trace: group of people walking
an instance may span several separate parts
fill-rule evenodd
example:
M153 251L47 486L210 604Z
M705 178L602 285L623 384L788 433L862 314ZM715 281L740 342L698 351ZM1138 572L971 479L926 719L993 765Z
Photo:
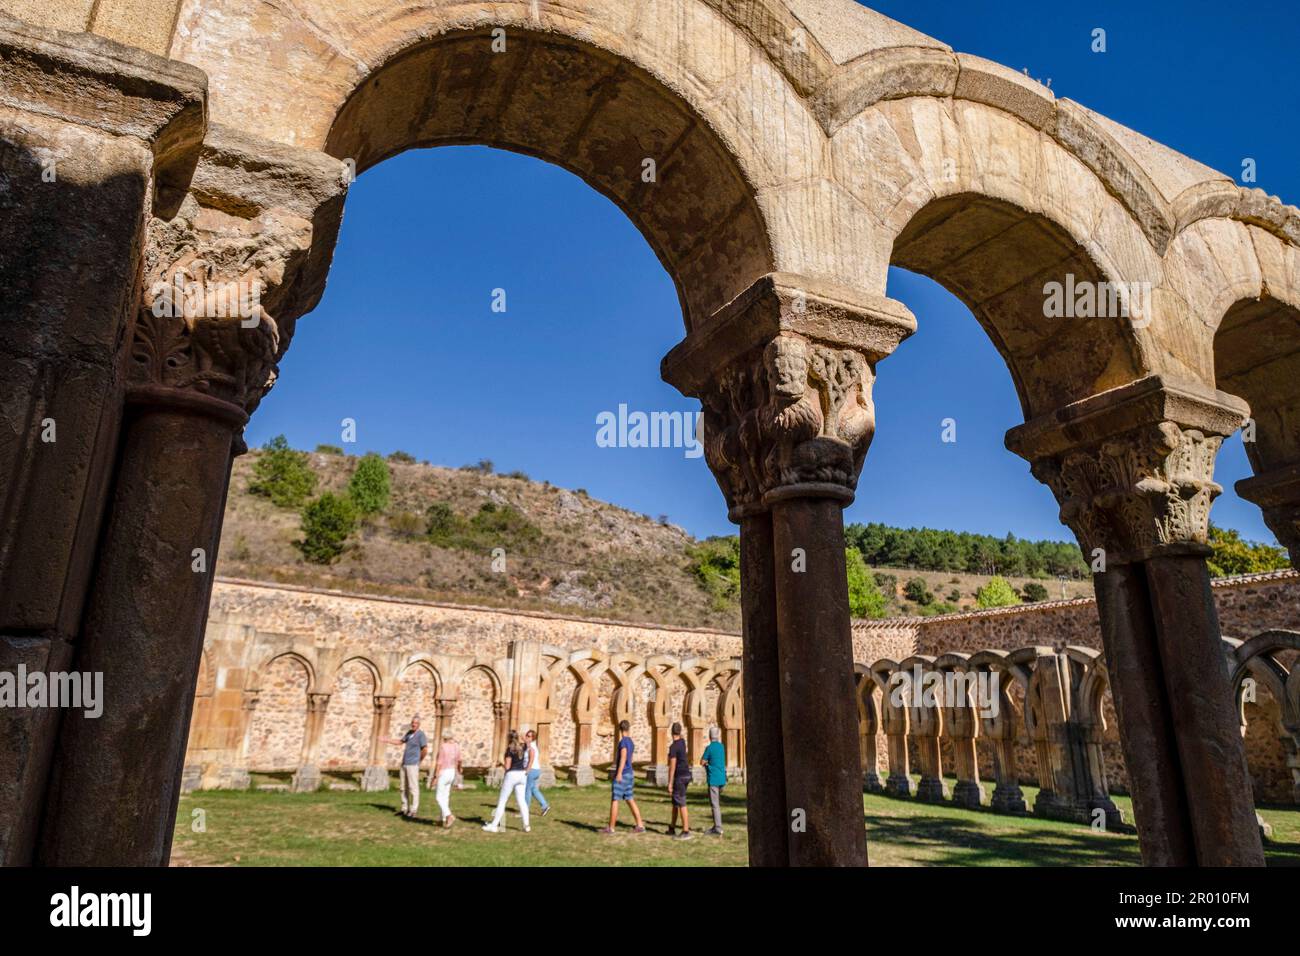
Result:
M524 734L511 730L502 762L504 776L493 818L482 827L485 832L500 833L508 801L513 793L525 833L531 831L530 807L535 800L545 817L551 807L540 786L540 755L535 731L529 730ZM612 771L612 792L608 825L599 833L614 834L621 801L627 803L634 817L633 833L645 833L646 827L634 794L635 773L633 763L635 748L627 719L619 723L619 734ZM667 835L679 840L692 839L686 795L693 775L680 722L671 726L672 741L668 751L668 774L672 809ZM416 716L401 739L389 738L386 742L404 747L400 779L402 817L413 818L419 807L419 769L428 752L428 737L420 728L420 718ZM450 808L450 791L463 770L461 749L450 730L444 730L429 780L435 791L442 827L450 828L456 819ZM725 750L720 740L720 729L715 726L709 728L709 743L701 756L714 824L704 834L722 836L721 793L727 782Z

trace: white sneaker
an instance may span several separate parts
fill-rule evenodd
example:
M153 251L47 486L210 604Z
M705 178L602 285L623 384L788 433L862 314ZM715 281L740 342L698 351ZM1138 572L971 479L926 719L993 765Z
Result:
M499 833L501 829L497 826L490 823L483 825L482 829L487 832L494 833Z
M523 828L523 832L527 833L531 832L531 828L530 826L526 826Z

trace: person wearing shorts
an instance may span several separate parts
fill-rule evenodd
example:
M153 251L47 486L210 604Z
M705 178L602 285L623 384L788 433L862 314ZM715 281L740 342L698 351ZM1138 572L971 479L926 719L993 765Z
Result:
M606 835L615 833L620 800L628 803L636 821L633 833L644 833L645 827L639 809L634 798L634 777L633 760L634 746L630 733L630 723L626 720L622 720L619 725L620 736L615 757L611 806L608 826L598 832Z
M680 840L688 840L693 837L690 830L686 797L688 785L691 779L691 770L687 753L686 741L682 738L682 725L676 721L671 728L672 741L668 750L668 773L671 790L671 800L672 808L668 835ZM679 814L681 821L681 832L677 832L676 825Z

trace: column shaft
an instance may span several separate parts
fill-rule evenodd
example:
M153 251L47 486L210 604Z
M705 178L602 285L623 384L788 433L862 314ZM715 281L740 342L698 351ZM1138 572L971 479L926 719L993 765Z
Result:
M785 770L790 865L804 866L865 865L867 861L862 794L861 756L859 750L841 499L797 496L773 503L772 517ZM800 548L806 560L805 570L796 570L794 552Z
M1265 865L1241 733L1234 707L1217 615L1204 557L1194 555L1151 557L1146 563L1146 574L1155 613L1156 633L1170 713L1177 736L1177 747L1197 864L1204 866Z
M783 745L772 525L770 514L760 513L743 518L740 523L741 602L743 645L743 673L749 860L751 866L788 866L789 859Z
M163 403L133 406L124 424L117 474L75 668L103 675L103 714L90 720L77 711L66 714L55 761L38 859L46 865L164 865L169 855L186 738L195 689L232 454L234 432L244 413L225 403L181 393ZM202 549L205 571L194 570L194 549ZM105 814L105 807L131 807L131 813Z

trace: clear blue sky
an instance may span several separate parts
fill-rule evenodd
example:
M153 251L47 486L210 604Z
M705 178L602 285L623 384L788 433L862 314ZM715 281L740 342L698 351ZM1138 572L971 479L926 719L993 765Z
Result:
M622 404L648 411L699 408L658 378L659 359L684 333L674 285L634 226L616 207L570 173L530 158L476 146L407 152L365 173L352 188L328 289L318 310L301 320L276 387L253 418L248 435L251 445L283 432L297 448L340 443L340 420L353 417L359 426L355 451L402 449L434 463L455 466L482 459L655 516L663 514L698 536L731 532L720 493L702 461L676 450L599 448L595 442L597 414ZM1300 203L1300 8L1293 3L1113 2L1070 3L883 0L873 8L952 45L1052 81L1051 88L1234 177L1246 156L1257 161L1258 187ZM966 308L930 280L894 269L888 291L916 313L920 330L880 367L875 393L879 428L848 521L880 521L1037 538L1068 538L1051 495L1003 445L1004 432L1023 418L1003 361ZM1250 472L1240 443L1233 438L1220 455L1217 478L1227 489L1214 508L1215 520L1260 540L1272 540L1255 507L1234 497L1230 485ZM958 420L958 442L940 442L940 422L950 415ZM1089 51L1094 27L1107 30L1108 53ZM507 313L492 312L492 290L506 289Z

